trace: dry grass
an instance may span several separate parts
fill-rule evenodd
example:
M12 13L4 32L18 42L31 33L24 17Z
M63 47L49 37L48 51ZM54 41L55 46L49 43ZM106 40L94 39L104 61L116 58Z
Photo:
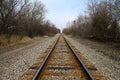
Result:
M41 40L43 38L39 36L32 38L35 40Z
M8 41L6 37L4 36L6 35L1 35L0 38L0 47L3 46L7 45L7 41Z
M18 35L12 35L10 39L10 42L8 44L8 38L7 40L6 35L0 35L0 48L11 46L19 43L23 43L33 40L39 40L49 37L47 36L42 36L44 37L39 36L32 38L32 39L26 36L21 39L22 38Z
M0 35L0 48L10 46L18 43L22 43L32 40L32 39L28 37L22 37L24 38L20 39L20 36L16 35L11 36L9 44L8 42L8 38L7 40L6 35Z

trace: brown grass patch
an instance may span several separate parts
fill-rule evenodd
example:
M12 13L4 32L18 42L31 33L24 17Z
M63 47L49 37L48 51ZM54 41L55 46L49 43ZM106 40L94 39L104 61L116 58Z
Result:
M12 35L10 39L10 42L8 42L8 40L6 36L7 35L0 35L0 48L6 47L9 46L14 45L18 43L22 43L32 40L31 38L27 37L26 36L21 39L21 37L17 35Z
M33 38L31 38L27 36L24 36L21 40L21 36L17 35L12 35L10 39L8 41L8 39L5 34L1 35L0 36L0 48L2 48L14 45L19 43L23 43L34 40L39 40L37 41L44 39L44 38L48 38L48 36L44 36L40 37L42 36L37 36Z

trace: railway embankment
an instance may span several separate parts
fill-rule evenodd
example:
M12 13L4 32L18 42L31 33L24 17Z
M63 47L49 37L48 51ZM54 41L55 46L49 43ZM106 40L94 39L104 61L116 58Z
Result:
M37 40L29 43L27 43L24 45L18 47L18 46L15 47L14 45L14 49L10 47L10 50L8 47L6 50L0 51L1 52L0 57L0 80L17 80L24 72L26 70L32 65L39 56L37 55L41 55L48 47L48 46L52 44L53 42L57 37L58 36L53 37L49 37L41 40Z
M116 48L114 47L118 46L117 44L105 43L104 45L104 43L92 41L87 39L77 38L70 37L66 37L71 43L72 44L74 45L76 49L78 49L81 53L82 54L91 62L96 66L98 70L102 71L104 75L107 79L108 80L119 80L120 78L120 51L118 47Z

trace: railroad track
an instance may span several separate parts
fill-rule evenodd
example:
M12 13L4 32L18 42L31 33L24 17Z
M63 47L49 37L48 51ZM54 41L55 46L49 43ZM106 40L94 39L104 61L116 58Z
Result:
M95 79L89 71L88 69L79 57L76 52L72 47L68 41L61 35L58 39L59 40L56 40L52 46L49 47L51 47L48 52L49 53L44 56L44 59L40 65L40 67L36 66L30 68L33 69L37 68L37 69L34 73L33 75L32 73L32 77L25 79L27 78L21 79L24 80L97 80L99 79ZM95 69L93 68L92 68L93 70Z

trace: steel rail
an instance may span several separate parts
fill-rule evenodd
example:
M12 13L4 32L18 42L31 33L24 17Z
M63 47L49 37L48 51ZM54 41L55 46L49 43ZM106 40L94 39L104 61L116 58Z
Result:
M92 76L87 68L80 58L78 56L74 49L73 49L71 45L68 41L69 40L65 40L67 39L63 36L64 39L68 46L71 50L79 63L82 67L89 78L91 80L95 80L93 76Z
M32 79L33 80L37 80L45 65L48 60L48 59L55 47L61 35L60 35L57 40L56 40L54 44L51 48L44 60L41 65Z

